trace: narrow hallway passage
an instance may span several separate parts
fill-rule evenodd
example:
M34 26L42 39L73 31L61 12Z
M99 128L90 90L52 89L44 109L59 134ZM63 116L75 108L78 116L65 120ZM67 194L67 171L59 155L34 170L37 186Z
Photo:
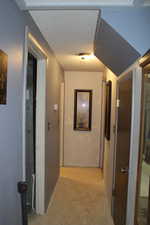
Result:
M30 222L30 225L114 225L108 211L107 204L101 170L96 168L62 168L59 180L57 184L54 196L51 204L50 205L46 215L42 216L34 216Z

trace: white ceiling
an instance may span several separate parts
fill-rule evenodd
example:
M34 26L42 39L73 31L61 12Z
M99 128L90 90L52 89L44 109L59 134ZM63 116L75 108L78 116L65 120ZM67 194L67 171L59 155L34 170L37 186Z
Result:
M20 8L24 10L41 10L46 9L44 10L53 9L65 9L63 10L68 9L85 9L99 9L103 6L131 6L129 7L138 6L150 6L150 0L13 0L16 1Z
M96 57L92 59L86 61L81 60L77 54L81 52L93 52L93 44L96 26L98 15L98 10L102 6L140 6L145 4L143 3L148 3L150 0L15 0L21 9L29 10L32 16L42 33L45 38L55 53L56 57L65 70L77 70L96 71L100 71L104 69L104 66Z
M51 3L54 2L58 3L59 2L64 2L68 3L73 2L78 2L76 3L80 4L80 2L84 2L89 3L91 2L91 0L66 0L65 1L59 0L25 0L25 1L27 5L27 6L34 5L46 5ZM102 5L123 5L132 4L133 0L92 0L93 1L92 2L101 4Z
M98 9L102 6L133 6L134 4L138 5L144 4L144 0L15 0L22 8L30 10L33 9L40 9L38 10L45 9L67 9L65 8L74 9Z
M48 11L30 11L33 18L39 27L45 38L53 50L58 60L64 69L65 70L72 70L101 71L104 69L104 65L95 57L91 59L85 60L81 60L77 53L86 52L93 52L93 43L95 32L98 15L99 12L96 10L50 10Z

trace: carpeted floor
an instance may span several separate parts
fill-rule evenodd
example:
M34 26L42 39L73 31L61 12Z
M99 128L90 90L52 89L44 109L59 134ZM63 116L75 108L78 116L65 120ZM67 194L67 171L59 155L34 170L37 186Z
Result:
M61 168L61 175L56 187L54 196L46 215L42 216L33 216L30 221L29 225L113 225L113 223L107 207L107 203L104 191L104 187L101 173L101 169L89 168Z

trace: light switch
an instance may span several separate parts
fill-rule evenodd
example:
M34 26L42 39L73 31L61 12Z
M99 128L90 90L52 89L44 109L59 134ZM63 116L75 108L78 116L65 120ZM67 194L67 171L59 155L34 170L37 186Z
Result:
M53 110L56 111L58 111L58 104L54 104L53 106Z

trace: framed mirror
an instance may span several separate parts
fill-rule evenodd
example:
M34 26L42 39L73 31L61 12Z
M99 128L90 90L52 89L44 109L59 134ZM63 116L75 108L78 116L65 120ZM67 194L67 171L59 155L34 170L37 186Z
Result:
M6 105L4 104L6 104L7 92L7 71L8 57L6 53L1 50L0 51L0 104Z
M92 108L92 90L80 90L76 89L74 93L74 130L85 131L89 131L91 130L91 126Z

